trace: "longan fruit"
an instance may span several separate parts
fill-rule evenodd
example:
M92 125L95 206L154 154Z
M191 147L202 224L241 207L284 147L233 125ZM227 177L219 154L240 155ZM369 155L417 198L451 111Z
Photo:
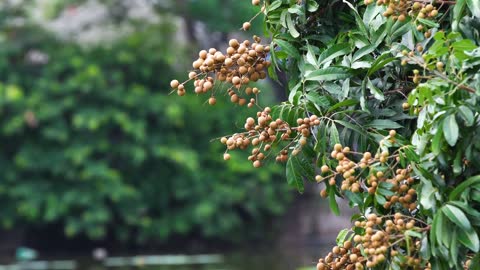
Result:
M262 167L260 166L262 165L261 162L259 160L257 160L253 162L253 166L256 168Z
M260 0L252 0L252 5L257 6L260 4Z
M228 161L226 160L230 160L231 157L230 154L226 153L225 152L223 156L224 160Z
M203 59L205 60L208 54L209 53L205 50L201 50L199 53L199 58Z
M442 71L444 67L444 63L440 61L439 60L436 64L436 68L440 71Z
M208 101L209 105L213 105L212 106L216 104L216 98L214 97L210 97Z
M342 151L342 145L340 144L335 144L334 146L334 150L338 152Z
M239 47L240 44L239 43L236 39L231 39L229 42L229 46L233 47L231 48L235 48Z
M244 22L242 26L242 27L244 31L248 31L250 29L251 25L251 23L249 22Z
M174 89L178 87L179 85L179 81L177 80L172 80L170 83L171 88L175 88Z
M261 53L264 51L264 46L259 44L259 45L256 46L255 49L256 52Z

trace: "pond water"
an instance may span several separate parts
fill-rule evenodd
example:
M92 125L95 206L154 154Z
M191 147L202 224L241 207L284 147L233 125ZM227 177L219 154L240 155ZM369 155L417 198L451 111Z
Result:
M340 204L340 208L343 215L339 217L332 214L328 207L328 203L323 200L319 200L318 196L303 196L291 207L287 214L275 221L281 225L280 232L271 247L265 248L265 243L250 243L248 249L229 251L216 251L212 254L191 254L187 255L177 254L170 255L162 254L151 254L147 255L141 254L110 254L102 260L93 260L91 254L84 256L71 255L67 245L61 254L45 254L40 249L38 260L42 260L19 265L0 265L0 270L135 270L139 269L152 270L263 270L267 269L278 270L315 270L316 263L321 256L327 254L334 244L337 233L342 229L350 225L349 215L353 212L344 204ZM2 260L10 262L12 260Z
M263 270L267 269L282 270L313 270L320 255L328 252L329 247L325 246L290 246L290 247L255 250L253 246L251 250L245 250L223 254L203 254L181 255L142 255L118 257L108 257L100 261L95 261L87 257L79 257L66 260L62 258L61 260L40 260L0 266L0 270L135 270L139 269L146 270Z

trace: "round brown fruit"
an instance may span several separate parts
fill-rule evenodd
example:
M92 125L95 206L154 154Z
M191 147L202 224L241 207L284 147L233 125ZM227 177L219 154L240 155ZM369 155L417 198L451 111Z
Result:
M170 86L173 88L177 88L179 85L179 81L177 80L173 80L170 82Z
M208 101L209 105L213 105L212 106L216 104L216 98L214 97L210 97Z

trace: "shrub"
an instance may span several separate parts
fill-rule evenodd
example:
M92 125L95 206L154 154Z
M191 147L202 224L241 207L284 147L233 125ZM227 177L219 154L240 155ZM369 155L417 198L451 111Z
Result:
M276 169L266 170L260 174L252 172L247 162L224 164L216 154L222 148L208 140L216 134L225 132L244 114L222 105L216 106L217 114L209 113L211 109L197 99L189 98L173 103L168 95L168 78L174 75L173 49L178 50L182 47L171 43L172 25L164 25L147 27L112 44L83 48L76 44L58 40L42 29L29 25L17 27L4 25L2 33L5 38L0 44L1 138L3 145L0 157L3 176L0 180L1 222L4 227L22 226L27 227L61 223L67 236L86 233L91 239L103 238L110 229L121 240L165 240L172 236L216 237L228 241L242 240L246 235L255 236L261 234L270 217L282 212L289 197L287 189L277 178L281 178Z

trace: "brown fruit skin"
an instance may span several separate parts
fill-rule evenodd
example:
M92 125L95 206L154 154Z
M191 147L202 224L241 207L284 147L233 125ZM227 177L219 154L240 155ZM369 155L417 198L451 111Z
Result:
M208 101L209 105L213 105L212 106L216 104L216 98L212 97L210 97Z
M175 88L174 89L178 87L179 85L179 81L177 80L172 80L170 83L171 88Z
M249 30L251 26L250 22L244 22L242 27L244 31L248 31Z
M260 166L262 165L261 162L259 160L257 160L253 162L253 166L256 168L262 167Z
M227 161L228 159L229 161L231 157L230 154L226 153L225 153L223 157L225 161L226 160Z
M260 0L252 0L252 5L257 6L260 4Z

